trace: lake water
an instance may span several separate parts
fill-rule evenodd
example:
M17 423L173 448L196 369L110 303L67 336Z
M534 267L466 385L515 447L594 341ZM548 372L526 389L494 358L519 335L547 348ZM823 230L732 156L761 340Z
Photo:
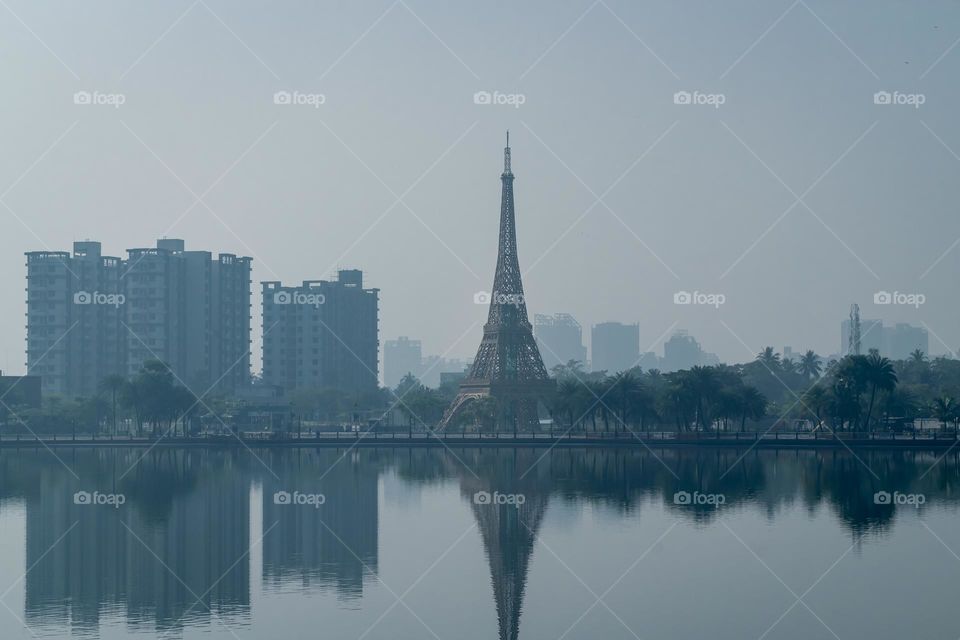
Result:
M960 561L960 458L952 452L801 450L455 449L399 449L123 450L0 451L0 627L3 638L61 637L144 638L353 638L390 639L593 638L848 639L957 638Z

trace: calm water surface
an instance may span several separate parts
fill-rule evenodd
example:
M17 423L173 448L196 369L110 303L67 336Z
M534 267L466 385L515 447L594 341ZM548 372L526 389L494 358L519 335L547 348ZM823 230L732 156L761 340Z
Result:
M75 450L0 452L0 637L465 639L518 638L796 638L957 638L960 565L960 461L956 453L867 451L571 450L507 449L440 449L198 451Z

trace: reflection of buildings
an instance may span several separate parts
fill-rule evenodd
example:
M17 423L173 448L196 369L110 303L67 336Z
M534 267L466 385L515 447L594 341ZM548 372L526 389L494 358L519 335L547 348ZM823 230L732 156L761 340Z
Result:
M315 452L297 451L290 454L299 458L296 464L285 464L286 473L280 468L280 481L270 477L263 485L263 532L270 531L263 539L263 575L266 586L284 586L287 582L303 586L333 586L342 597L360 597L362 593L364 574L378 571L378 474L375 466L347 458L332 466L335 459L325 455L321 460ZM274 495L280 491L325 495L325 502L318 507L293 504L275 504Z
M445 487L455 478L476 520L489 567L500 640L518 638L528 574L550 495L571 505L594 504L628 517L652 501L661 501L669 513L691 523L710 523L726 509L753 509L773 520L791 507L812 513L822 507L857 541L866 533L885 535L903 512L914 513L918 507L875 503L874 493L885 488L926 495L929 508L956 504L960 493L960 458L935 451L865 450L855 454L842 450L757 451L745 457L736 449L557 449L538 462L542 449L459 449L456 457L441 449L365 450L352 452L330 470L340 451L274 450L265 456L282 478L263 487L263 523L252 529L264 531L262 580L268 590L280 586L302 591L331 588L341 597L360 596L366 571L378 571L378 479L382 471L409 485ZM97 636L103 619L119 617L133 627L178 632L189 625L214 627L211 611L230 624L250 611L250 484L265 475L260 463L242 453L154 451L116 488L128 497L122 508L75 506L71 497L80 488L110 491L115 477L132 465L139 452L78 450L66 459L84 480L78 482L47 452L0 450L0 510L14 501L26 503L25 619L32 628L56 627L60 638L74 632ZM328 499L320 509L273 504L273 492L280 489L323 493ZM726 506L676 504L672 498L677 491L722 492ZM474 502L475 493L523 495L523 505ZM396 506L399 499L393 492L385 500Z
M127 623L174 630L193 620L208 619L211 611L222 618L249 609L249 562L244 560L249 548L249 489L238 474L215 470L195 486L176 466L187 463L188 454L181 452L165 471L151 469L153 476L141 483L131 477L115 487L114 480L134 459L116 463L115 474L80 474L84 481L78 483L62 467L50 467L40 474L38 498L27 502L26 521L26 566L32 567L25 577L25 618L34 623L69 621L75 627L96 629L103 611L124 606ZM74 492L81 490L123 493L128 501L121 507L73 504Z

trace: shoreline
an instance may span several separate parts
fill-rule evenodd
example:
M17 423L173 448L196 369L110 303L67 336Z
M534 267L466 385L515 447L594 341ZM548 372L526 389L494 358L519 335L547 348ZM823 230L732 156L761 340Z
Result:
M883 437L815 437L808 434L779 434L775 435L747 434L716 436L649 437L606 434L600 437L583 437L573 436L553 437L546 434L514 436L510 433L484 436L454 434L442 436L415 435L409 439L406 434L356 437L353 433L335 437L328 434L318 438L291 438L281 439L226 436L198 438L150 438L122 439L73 437L0 439L0 449L80 448L84 449L117 448L250 449L279 448L416 448L421 447L462 448L466 447L609 448L675 449L692 448L834 449L950 450L960 444L958 437L891 437L887 434L877 434Z

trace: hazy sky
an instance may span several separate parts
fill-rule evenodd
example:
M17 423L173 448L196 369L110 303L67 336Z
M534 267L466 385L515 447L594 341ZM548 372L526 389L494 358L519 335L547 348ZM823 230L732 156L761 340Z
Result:
M864 317L928 325L933 353L960 347L960 304L955 277L960 267L960 131L956 125L960 104L960 3L954 1L792 2L475 1L253 2L216 0L141 2L3 0L0 4L0 142L1 293L8 302L0 319L0 369L24 370L25 250L68 250L75 239L99 239L113 256L165 236L186 238L188 248L247 254L254 258L254 359L259 369L260 280L298 281L330 276L338 266L363 268L367 284L381 289L381 340L406 334L423 340L425 352L467 357L475 352L487 310L473 304L473 293L491 287L495 262L504 129L511 129L521 265L530 313L570 312L585 326L608 320L640 322L642 347L660 352L664 331L686 328L726 361L743 361L766 344L837 352L840 321L857 300ZM724 294L721 308L672 303L677 290ZM872 304L879 290L925 294L923 306ZM273 103L276 91L323 94L323 105ZM523 105L474 103L478 90L522 95ZM123 95L123 105L73 103L78 91ZM713 104L674 104L676 91L699 92L694 98ZM907 104L874 104L880 90Z

